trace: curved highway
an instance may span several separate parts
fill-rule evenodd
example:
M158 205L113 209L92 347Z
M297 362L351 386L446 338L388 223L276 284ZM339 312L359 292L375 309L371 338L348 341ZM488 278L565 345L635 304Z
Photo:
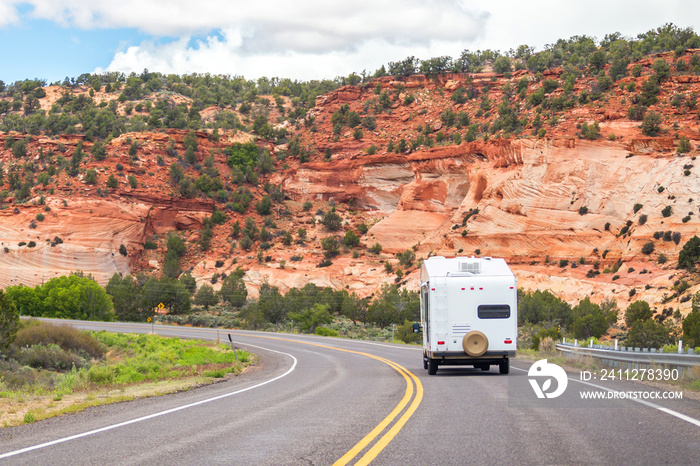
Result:
M638 383L594 380L582 383L578 374L569 374L567 390L557 399L537 399L528 375L529 363L515 359L509 376L467 368L442 368L432 377L423 368L420 348L415 347L311 336L221 330L222 341L229 332L238 348L246 348L262 357L259 365L228 381L177 394L103 406L23 426L0 429L0 464L370 464L501 464L584 463L697 464L700 447L700 402L689 399L620 399L616 394L658 390ZM215 340L217 330L155 325L159 335ZM151 332L151 326L138 324L71 322L80 328L127 332ZM580 391L606 394L614 400L581 400Z

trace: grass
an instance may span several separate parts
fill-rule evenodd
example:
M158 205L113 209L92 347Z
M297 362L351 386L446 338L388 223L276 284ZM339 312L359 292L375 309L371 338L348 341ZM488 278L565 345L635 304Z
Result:
M187 389L220 380L230 374L240 373L252 361L250 353L238 350L238 362L229 346L200 340L184 340L153 335L113 334L104 332L89 332L92 337L103 349L104 358L91 358L83 351L83 359L88 363L62 372L42 367L34 368L9 363L4 367L0 367L0 420L3 426L26 424L62 414L78 412L88 407L170 393ZM39 339L35 345L42 345L46 342ZM48 334L57 335L51 329Z

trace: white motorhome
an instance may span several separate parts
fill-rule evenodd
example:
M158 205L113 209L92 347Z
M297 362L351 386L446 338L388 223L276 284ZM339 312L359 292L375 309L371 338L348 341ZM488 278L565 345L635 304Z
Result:
M436 374L439 365L471 365L486 371L493 365L498 365L500 374L509 374L509 358L515 357L517 336L517 301L516 278L503 259L464 257L448 258L437 256L423 261L420 279L421 319L423 334L423 350L424 366L430 375Z

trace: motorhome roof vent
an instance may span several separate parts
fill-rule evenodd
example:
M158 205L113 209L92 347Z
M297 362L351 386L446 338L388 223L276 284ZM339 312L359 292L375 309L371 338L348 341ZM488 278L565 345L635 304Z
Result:
M474 262L470 262L464 261L466 262L461 262L459 263L460 267L460 272L467 272L475 274L479 274L480 272L480 262L476 261Z

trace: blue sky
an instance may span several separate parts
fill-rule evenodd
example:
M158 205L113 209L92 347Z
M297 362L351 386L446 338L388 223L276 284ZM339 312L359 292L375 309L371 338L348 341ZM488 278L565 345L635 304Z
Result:
M41 78L53 82L67 77L75 77L86 72L91 72L101 64L108 64L123 44L140 42L147 37L135 29L85 30L62 27L50 21L44 20L33 20L16 27L0 29L0 41L3 45L2 60L3 64L0 68L0 79L8 83L23 79Z
M255 2L235 0L32 0L0 0L0 44L2 48L0 79L7 83L32 78L46 79L49 83L86 73L108 71L139 72L144 69L177 74L204 72L239 75L252 79L262 76L301 79L331 78L365 70L370 74L382 65L411 55L422 58L444 55L457 56L464 49L510 49L526 43L541 50L544 45L557 39L585 34L601 39L605 34L618 31L629 37L671 22L681 27L697 27L690 20L700 18L700 2L689 0L658 0L564 2L557 0L503 1L469 0L358 0L343 3L315 0L259 0Z

